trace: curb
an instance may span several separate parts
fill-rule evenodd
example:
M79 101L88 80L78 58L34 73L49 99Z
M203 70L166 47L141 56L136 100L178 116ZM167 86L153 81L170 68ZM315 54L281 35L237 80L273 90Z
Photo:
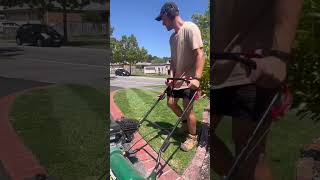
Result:
M183 179L187 180L191 179L195 179L195 177L200 177L200 172L205 156L207 152L208 138L208 133L210 125L210 115L209 111L210 107L208 106L203 113L202 127L202 131L199 143L200 145L197 149L194 157L189 165L182 175L180 177L168 164L164 164L165 162L161 157L160 163L162 168L161 168L157 177L160 180L174 180ZM157 154L148 144L142 137L138 132L134 134L133 144L134 142L133 150L138 150L136 155L138 159L142 162L147 172L150 173L153 169L156 163ZM116 120L121 120L124 116L124 115L116 104L113 100L113 96L118 92L114 91L110 93L110 113L112 117Z
M199 145L196 151L195 155L190 164L185 171L182 176L185 179L191 179L188 177L200 177L200 173L206 154L210 152L207 152L207 147L209 146L208 141L208 134L210 126L210 106L209 106L205 108L203 113L202 115L202 119L203 119L201 124L202 126L201 137L200 135Z
M124 115L119 108L115 103L113 99L113 97L116 93L118 91L114 91L110 93L110 115L116 120L118 120L124 118Z
M17 96L24 94L33 90L46 88L53 85L49 85L47 86L42 86L28 89L13 93L4 97L0 98L0 144L5 144L5 146L1 146L0 153L0 159L5 169L12 180L20 180L28 178L32 178L36 176L34 175L40 174L49 175L44 167L40 165L39 161L33 154L31 150L26 147L11 125L9 115L11 106Z

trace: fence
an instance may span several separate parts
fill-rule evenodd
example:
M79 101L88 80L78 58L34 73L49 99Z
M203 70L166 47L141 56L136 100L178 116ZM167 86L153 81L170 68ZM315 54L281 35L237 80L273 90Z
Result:
M68 35L72 36L85 35L103 35L107 33L107 25L104 23L68 23ZM51 26L61 34L63 34L63 24L59 24Z
M117 65L111 65L110 68L110 74L115 74L115 71L118 69L124 69L128 71L129 73L130 71L130 70L129 66ZM144 69L142 68L138 68L134 66L132 66L131 69L131 74L134 75L143 75L144 73Z
M17 29L19 28L17 27L0 27L0 37L3 38L15 38Z

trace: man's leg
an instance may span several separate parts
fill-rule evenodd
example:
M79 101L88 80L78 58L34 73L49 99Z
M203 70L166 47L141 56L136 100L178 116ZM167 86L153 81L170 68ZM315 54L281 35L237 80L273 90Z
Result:
M194 111L193 110L193 104L190 104L191 100L190 99L194 94L192 93L196 93L189 89L186 89L184 93L185 97L183 99L183 104L185 112L185 117L187 118L188 132L189 133L185 142L181 144L181 149L184 151L189 151L194 148L197 144L196 122L196 116ZM188 105L190 107L187 109Z
M275 178L273 178L271 169L268 162L266 158L266 155L264 154L260 156L256 167L255 170L255 180L272 180Z
M187 122L188 126L188 130L189 134L194 135L196 135L196 116L194 111L193 110L193 104L191 104L189 109L190 110L186 112ZM185 110L186 108L189 104L190 103L190 99L186 98L183 99L183 105Z
M215 131L218 125L223 117L222 116L212 115L210 122L212 124L210 129L211 143L211 150L210 154L212 154L211 159L210 166L214 172L215 172L220 176L225 176L228 172L232 166L233 156L229 149L228 148L220 138L216 135Z
M167 104L172 111L179 117L181 116L183 111L182 110L181 108L177 103L179 99L180 98L176 98L168 96L167 99Z
M271 180L272 178L271 172L266 161L264 157L266 145L266 137L264 137L260 143L256 147L249 157L246 162L240 161L240 168L236 172L234 178L240 180ZM243 119L233 118L232 123L232 134L235 145L236 156L241 152L242 148L247 144L248 140L251 136L258 122L256 122L250 119ZM267 120L263 125L262 129L258 132L257 137L261 137L263 133L266 129L270 127L271 123L271 120ZM256 142L258 138L255 138L254 143ZM250 146L249 149L250 149L254 146ZM247 154L248 150L247 152L244 154Z

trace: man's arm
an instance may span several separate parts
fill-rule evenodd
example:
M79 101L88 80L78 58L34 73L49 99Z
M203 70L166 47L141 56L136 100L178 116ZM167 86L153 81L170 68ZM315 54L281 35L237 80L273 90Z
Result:
M202 75L205 62L205 57L203 48L202 47L200 48L196 49L192 52L194 52L194 56L196 57L196 67L195 78L197 78L197 79L191 80L190 79L190 84L187 86L190 88L197 89L200 85L200 84L199 80L196 80L199 79L200 79Z
M173 78L174 77L173 66L171 61L170 66L170 77Z
M300 11L302 10L303 0L277 0L275 6L275 14L274 18L275 22L273 38L272 49L274 50L281 51L286 53L290 53L295 37L299 20ZM256 59L257 69L253 71L250 75L251 81L257 84L262 87L271 88L276 88L280 86L282 82L284 82L287 77L286 63L279 61L279 57L273 56L267 56L262 59Z
M278 0L276 2L275 17L276 19L274 35L272 49L273 49L289 53L295 37L296 31L298 25L300 12L302 8L303 2L303 0Z
M194 50L194 54L196 58L196 68L195 77L197 78L201 78L202 75L205 62L205 56L203 48L202 47Z

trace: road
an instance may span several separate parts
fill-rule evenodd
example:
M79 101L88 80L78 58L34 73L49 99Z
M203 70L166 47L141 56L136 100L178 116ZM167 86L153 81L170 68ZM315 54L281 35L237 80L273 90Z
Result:
M165 83L165 78L153 78L149 77L133 76L116 76L116 78L112 78L110 81L111 91L112 89L123 88L137 88L147 86L151 86L164 85Z
M14 44L4 43L0 43L0 76L8 78L13 78L37 81L51 83L70 83L83 84L98 87L107 87L107 82L104 78L107 76L108 52L107 50L86 48L70 47L62 47L58 48L50 47L18 46ZM137 77L136 76L110 78L111 91L120 88L129 88L159 85L164 85L165 79L161 78Z
M100 88L106 88L107 82L105 79L107 71L108 55L109 51L101 49L71 47L62 47L58 48L50 47L17 46L13 44L5 43L0 43L0 76L8 78L13 78L37 81L51 83L68 83L88 85Z

